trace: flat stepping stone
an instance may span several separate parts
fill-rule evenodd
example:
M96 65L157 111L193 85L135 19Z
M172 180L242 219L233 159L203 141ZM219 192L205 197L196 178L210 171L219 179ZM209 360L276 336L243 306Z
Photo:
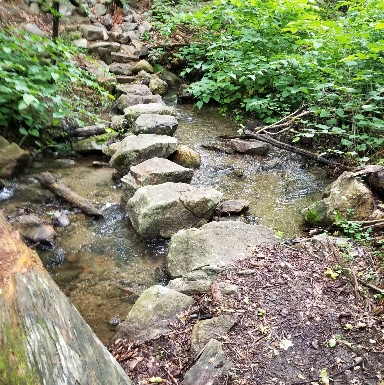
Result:
M115 42L98 42L96 43L90 44L87 49L89 53L99 52L99 50L100 48L107 49L110 53L119 51L120 47L120 44Z
M107 40L108 40L108 36L106 32L105 28L96 26L94 25L80 25L80 27L79 28L83 35L88 41Z
M262 244L273 244L277 242L274 231L261 225L252 225L234 221L227 221L225 222L211 222L203 226L199 229L191 229L181 230L172 236L168 249L167 262L167 267L171 277L182 277L192 271L200 269L205 266L224 267L239 259L243 258L251 253L250 247Z
M142 187L138 189L133 197L127 202L126 209L130 217L133 226L140 235L145 238L154 238L159 237L169 238L178 231L185 228L198 227L207 222L222 197L222 193L212 188L200 188L183 183L174 183L168 182L163 184Z
M261 141L254 140L250 140L232 139L230 142L230 146L237 152L246 154L259 155L265 155L270 149L270 145Z
M220 205L217 210L221 216L229 216L233 214L235 215L239 215L247 210L248 210L250 202L246 200L227 200L220 204Z
M159 103L164 104L162 99L160 95L155 95L151 94L145 95L139 95L130 93L128 94L124 94L119 97L116 101L116 106L119 111L123 112L127 108L138 104ZM152 133L162 135L170 135L165 132L156 132L153 130L147 130L143 129L141 130L134 130L134 134L145 133ZM177 120L176 123L177 125Z
M117 171L123 175L127 175L131 167L144 161L155 157L166 158L176 150L178 141L177 139L169 136L161 135L141 134L137 136L128 136L122 140L119 144L114 146L116 150L109 163L118 170Z
M169 182L173 182L190 183L193 176L194 171L191 169L183 167L166 159L157 157L145 161L137 165L130 168L130 173L122 178L122 198L123 202L127 202L135 193L139 188L148 185L154 185Z
M126 63L135 62L140 60L138 56L134 55L123 54L123 53L112 52L111 54L111 58L112 62L121 63Z
M136 84L129 84L121 85L116 88L117 96L119 96L125 94L131 94L143 96L148 95L152 95L152 93L148 86L147 86L143 84L138 84L134 83Z
M176 118L171 115L149 114L143 114L138 117L133 125L133 132L136 134L145 133L161 135L167 135L172 136L176 130L178 126L178 122Z
M142 114L150 114L171 115L177 117L177 112L173 107L169 107L161 103L151 103L147 104L140 104L134 105L129 107L124 110L124 115L128 118L135 120Z

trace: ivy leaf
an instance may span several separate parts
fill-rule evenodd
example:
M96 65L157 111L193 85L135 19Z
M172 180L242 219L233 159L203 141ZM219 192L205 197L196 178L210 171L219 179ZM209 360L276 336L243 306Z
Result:
M51 76L53 80L57 81L59 78L60 77L59 74L55 73L56 72L51 72Z
M36 129L30 129L28 132L29 134L35 137L39 137L40 135L39 131Z
M32 104L39 104L38 98L37 100L33 95L29 94L23 94L23 99L27 107L28 106Z
M19 130L20 134L25 135L29 134L28 133L26 129L22 127L20 127Z

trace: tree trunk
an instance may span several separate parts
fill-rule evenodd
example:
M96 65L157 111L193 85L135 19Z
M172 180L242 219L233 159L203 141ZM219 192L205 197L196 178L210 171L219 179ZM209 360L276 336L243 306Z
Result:
M18 232L12 229L0 212L0 323L0 384L15 385L41 385L46 384L65 385L77 385L133 384L120 366L113 358L52 279L44 268L36 252L28 248L20 239Z
M48 189L60 197L69 202L80 209L84 212L88 214L100 217L103 217L103 215L98 209L94 207L90 201L82 197L57 180L48 172L43 172L39 174L34 176L40 183L40 184Z
M52 5L53 13L52 11L53 17L52 32L52 36L53 40L56 40L58 38L59 34L59 24L60 20L59 7L59 0L53 0Z

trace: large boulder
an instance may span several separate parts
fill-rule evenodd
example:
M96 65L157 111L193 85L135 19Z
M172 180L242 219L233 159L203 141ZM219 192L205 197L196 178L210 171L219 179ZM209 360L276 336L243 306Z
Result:
M354 220L365 220L371 215L375 208L374 198L372 192L361 182L359 178L356 178L352 172L344 172L339 178L328 186L324 191L322 200L316 202L302 212L307 222L316 225L330 226L334 223L337 216L341 216L347 219Z
M149 114L143 114L138 117L133 125L133 131L135 134L146 133L150 134L167 135L172 136L176 130L178 126L178 122L176 118L171 115Z
M127 202L135 193L139 188L148 185L162 184L168 182L173 182L190 183L193 176L193 170L191 169L185 168L164 158L152 158L130 168L130 173L122 178L122 198L123 202Z
M129 136L122 140L117 147L116 151L110 160L110 164L119 172L124 175L130 171L130 167L138 164L153 157L166 158L176 150L178 140L172 137L163 135L141 134L137 136Z
M177 111L172 107L167 106L162 103L149 103L147 104L139 104L126 108L124 111L125 116L130 119L135 120L142 114L150 114L171 115L177 117Z
M219 266L223 267L232 263L232 262L245 257L251 253L251 246L263 244L272 244L277 242L274 232L270 229L261 225L253 225L232 221L226 222L212 222L205 225L198 229L194 228L181 230L172 236L168 249L167 262L168 271L172 277L181 277L194 270L200 269L205 266Z
M144 291L133 306L125 321L119 325L119 329L114 339L123 338L133 342L138 342L140 344L170 332L169 322L176 318L179 314L187 309L193 302L193 298L175 291L159 285L155 285Z
M9 143L4 137L0 136L0 177L4 178L8 177L17 172L21 170L27 163L29 161L30 155L27 151L23 150L15 143Z
M199 188L183 183L174 183L168 182L163 184L143 187L137 190L135 194L127 203L126 207L133 225L140 235L145 238L152 238L159 237L169 238L179 230L194 227L199 227L207 222L222 197L222 193L212 188Z

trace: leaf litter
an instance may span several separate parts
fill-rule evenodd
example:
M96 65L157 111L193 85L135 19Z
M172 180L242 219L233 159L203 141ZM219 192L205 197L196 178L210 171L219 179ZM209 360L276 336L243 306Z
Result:
M356 278L371 270L376 261L369 254L360 250L353 258L347 257L335 243L328 240L320 242L306 242L297 248L280 244L253 248L252 253L246 258L226 267L219 275L217 281L211 288L211 293L194 296L195 301L188 311L170 324L172 332L138 346L123 340L114 341L108 348L136 385L148 384L155 381L165 384L183 384L183 376L197 360L201 352L194 358L190 352L191 330L198 320L225 314L235 314L239 319L227 335L217 336L231 364L231 371L215 380L215 384L296 385L303 384L384 385L384 302L359 283ZM230 296L220 291L220 282L237 286L237 292ZM375 266L379 274L376 285L383 287L382 267ZM337 272L338 277L331 277L329 268Z

